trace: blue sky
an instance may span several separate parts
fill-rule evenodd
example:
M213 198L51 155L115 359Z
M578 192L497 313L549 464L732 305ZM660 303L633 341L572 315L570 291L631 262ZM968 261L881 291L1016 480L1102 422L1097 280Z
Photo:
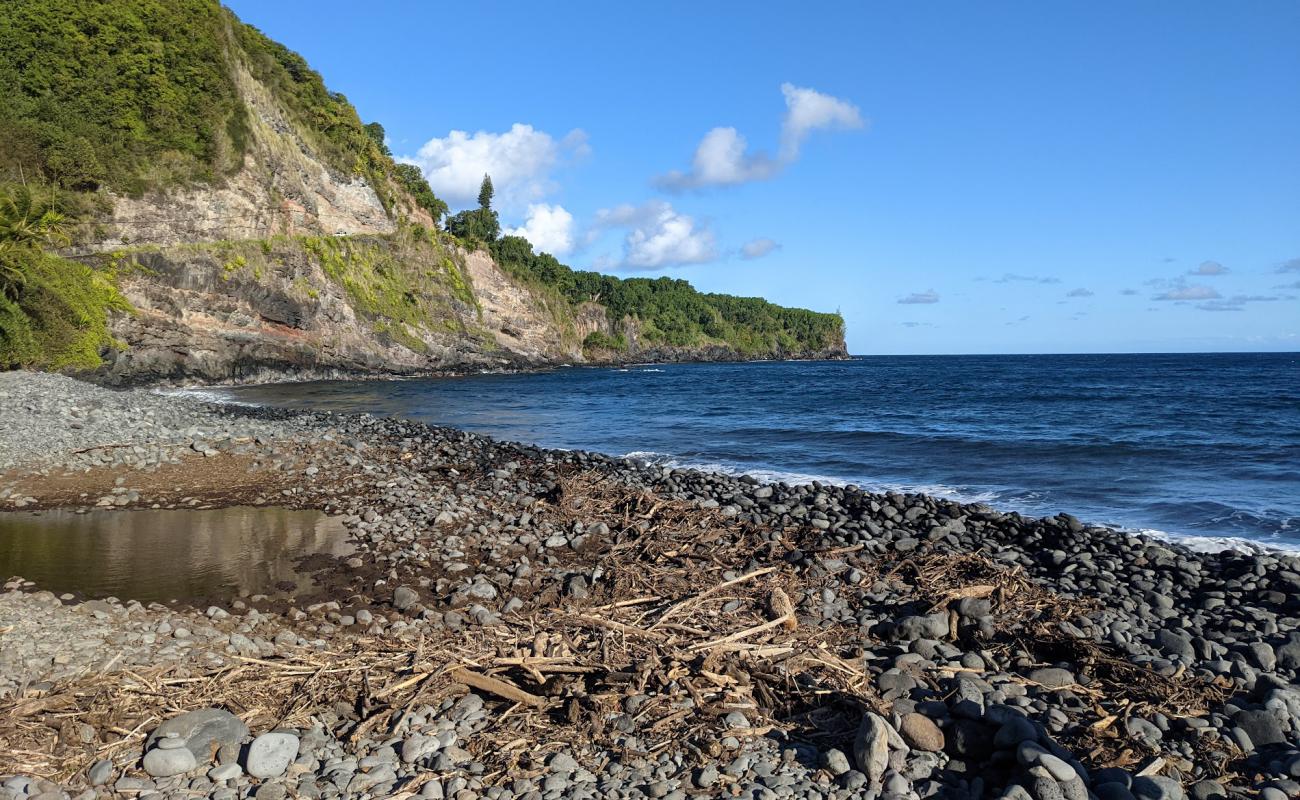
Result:
M772 3L357 3L239 0L228 3L241 18L301 53L370 120L384 124L394 152L422 164L436 190L456 207L468 206L484 168L494 173L503 223L549 244L567 264L621 274L685 277L698 287L845 314L854 353L1102 352L1300 349L1300 3L1073 2L780 4Z

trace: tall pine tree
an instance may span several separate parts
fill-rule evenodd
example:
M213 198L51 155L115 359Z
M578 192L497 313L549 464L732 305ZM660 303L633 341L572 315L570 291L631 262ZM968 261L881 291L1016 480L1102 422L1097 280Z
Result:
M485 212L491 210L491 203L494 193L493 185L490 176L485 173L480 189L478 197L479 208Z

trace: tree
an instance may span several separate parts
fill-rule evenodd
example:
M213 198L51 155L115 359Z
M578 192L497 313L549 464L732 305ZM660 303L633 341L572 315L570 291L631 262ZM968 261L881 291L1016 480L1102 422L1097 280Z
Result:
M494 192L494 188L490 176L485 174L479 191L478 200L480 210L485 211L490 211Z
M0 251L19 246L35 246L48 245L54 247L66 246L70 241L66 226L67 220L62 210L62 204L57 193L33 188L25 183L0 187Z
M394 175L403 188L413 197L416 202L430 214L436 227L449 210L447 204L433 193L419 167L415 165L402 163L395 165Z
M364 131L369 138L378 145L381 151L386 155L391 157L392 154L385 141L386 137L386 133L382 125L378 122L372 122L364 125Z
M500 228L497 212L480 208L460 212L446 219L446 229L454 235L462 239L485 242L490 244L496 241L500 235Z

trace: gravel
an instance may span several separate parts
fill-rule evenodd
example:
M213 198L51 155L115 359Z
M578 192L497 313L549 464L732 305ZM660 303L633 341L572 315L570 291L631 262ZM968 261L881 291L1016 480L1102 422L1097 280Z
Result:
M620 746L538 737L513 752L510 770L480 745L510 705L484 694L423 698L390 729L365 729L367 711L341 703L309 708L283 728L253 731L220 707L171 710L164 696L137 738L58 782L35 775L0 776L0 800L48 796L264 798L378 797L403 792L428 798L629 798L713 795L762 798L1135 798L1295 797L1300 787L1300 560L1281 553L1194 553L1178 545L1088 525L1068 515L1038 519L921 495L877 494L841 486L774 484L586 453L548 451L401 420L213 406L188 397L106 390L58 376L0 373L0 468L23 467L0 477L0 507L23 509L42 500L14 490L20 480L107 467L127 478L136 494L113 507L134 507L157 499L138 477L177 463L218 464L237 454L287 477L272 489L288 504L325 508L344 520L360 551L332 571L325 597L279 607L240 597L209 608L58 597L18 578L8 580L0 600L0 697L38 698L57 682L83 674L178 664L201 670L319 650L361 635L408 643L413 653L431 630L492 637L506 616L535 613L543 602L588 603L603 583L599 565L585 556L617 534L602 522L561 529L535 513L561 466L588 472L770 529L772 550L728 567L731 578L768 563L791 565L811 588L792 595L800 625L853 630L862 648L850 658L879 700L845 729L807 736L809 722L779 726L764 736L741 735L761 722L755 709L720 709L717 738L662 743L637 721L658 697L623 696L603 721ZM991 641L1000 610L988 596L917 604L871 570L874 559L920 558L931 552L984 555L1068 600L1091 600L1093 606L1058 623L1063 640L1100 647L1148 675L1216 682L1224 699L1184 716L1138 705L1106 724L1105 754L1071 749L1094 718L1100 665L1023 639ZM109 734L84 722L64 732L99 747ZM779 530L812 530L804 550L790 549Z

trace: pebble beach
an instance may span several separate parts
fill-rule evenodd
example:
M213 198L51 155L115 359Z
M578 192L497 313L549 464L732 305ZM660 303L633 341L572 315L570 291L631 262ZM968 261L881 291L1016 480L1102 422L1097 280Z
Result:
M56 374L0 373L0 510L27 514L58 509L120 514L142 509L292 508L320 510L346 528L351 552L302 558L306 589L182 597L167 603L52 589L23 575L0 576L0 798L493 798L969 798L1155 800L1300 797L1300 558L1283 552L1207 552L1093 525L1064 513L1039 519L917 494L875 494L853 486L791 485L506 442L415 422L371 416L224 406L145 390L113 391Z

